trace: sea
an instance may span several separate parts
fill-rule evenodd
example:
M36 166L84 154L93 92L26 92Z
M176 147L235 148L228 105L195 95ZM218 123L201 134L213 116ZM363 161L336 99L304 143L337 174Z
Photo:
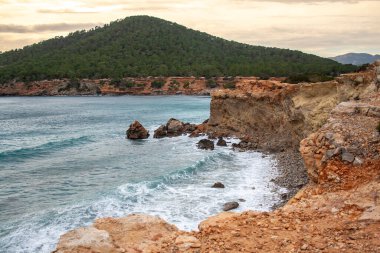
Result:
M153 138L153 131L173 117L185 122L200 123L210 117L210 97L182 96L121 96L116 97L0 97L0 252L23 253L36 252L41 253L53 251L61 235L72 229L90 225L95 219L103 217L122 217L130 214L141 213L158 216L184 230L197 230L198 223L208 217L222 212L223 204L230 201L240 201L240 205L236 212L251 210L267 211L280 201L280 194L287 191L271 182L278 174L273 157L256 152L241 152L232 150L231 144L238 141L234 138L228 139L228 147L216 147L214 151L199 150L195 144L204 137L192 138L186 136L158 139ZM150 131L151 135L147 140L126 140L126 129L135 120L139 121ZM223 182L225 189L210 188L216 182Z

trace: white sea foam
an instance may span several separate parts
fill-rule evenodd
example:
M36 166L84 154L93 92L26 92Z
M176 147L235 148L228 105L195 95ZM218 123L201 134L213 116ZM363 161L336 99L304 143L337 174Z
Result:
M91 203L79 203L73 206L42 213L24 218L20 223L17 230L2 238L2 240L10 240L6 244L8 252L48 252L53 249L60 235L75 227L89 225L95 218L104 217L119 217L134 213L142 213L156 215L185 230L196 230L199 223L208 217L219 213L224 203L230 201L246 200L234 211L255 210L268 211L278 200L278 193L286 191L277 187L270 180L278 175L270 156L263 157L261 153L251 152L235 152L227 148L217 147L215 151L210 151L208 156L188 168L182 169L153 181L134 183L128 183L118 187L115 191ZM218 181L222 182L227 186L223 189L211 188L212 184ZM174 142L181 141L180 139L173 139Z

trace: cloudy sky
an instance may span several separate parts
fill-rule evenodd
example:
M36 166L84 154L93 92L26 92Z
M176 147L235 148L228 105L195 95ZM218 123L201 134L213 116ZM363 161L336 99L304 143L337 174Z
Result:
M114 20L134 15L147 15L154 16L179 23L188 27L228 39L250 44L295 49L323 56L333 56L349 52L364 52L380 54L380 0L282 0L153 0L128 1L106 0L70 0L66 1L58 0L0 0L0 52L20 47L59 35L65 35L72 31L99 26Z

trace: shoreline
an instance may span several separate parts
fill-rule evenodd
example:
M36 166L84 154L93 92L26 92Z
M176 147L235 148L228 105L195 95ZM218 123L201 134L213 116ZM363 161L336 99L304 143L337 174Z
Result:
M299 151L293 150L289 150L279 153L274 153L273 155L275 159L278 171L280 175L275 178L273 182L279 186L287 189L287 193L281 195L281 199L278 204L273 206L273 211L285 205L291 199L309 182L306 168L303 161L302 157Z
M96 220L92 226L73 230L62 236L54 253L75 253L84 247L94 251L107 252L147 252L327 252L376 252L380 250L379 232L380 216L379 194L380 190L380 129L380 62L369 66L366 72L354 73L339 77L337 81L299 86L285 84L273 85L255 84L241 87L241 90L215 92L212 97L211 116L208 122L201 127L197 133L205 133L212 137L239 135L241 143L233 147L242 150L255 150L272 155L276 160L280 174L273 182L288 189L289 193L283 198L290 200L277 206L270 212L247 211L240 213L226 212L210 217L199 224L199 231L188 232L179 230L160 218L144 215L131 215L120 219L106 218ZM106 239L95 244L87 239L101 236Z

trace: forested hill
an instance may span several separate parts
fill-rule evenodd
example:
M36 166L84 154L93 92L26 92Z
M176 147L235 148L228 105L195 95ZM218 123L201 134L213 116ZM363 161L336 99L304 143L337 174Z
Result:
M57 78L103 78L107 77L118 78L128 76L236 76L285 76L308 73L327 74L351 71L356 67L349 65L342 65L332 60L292 50L255 46L229 41L187 28L183 26L157 18L145 16L134 16L86 31L77 31L65 37L58 37L25 47L20 50L13 50L0 54L0 83L12 80L20 80L27 81Z

